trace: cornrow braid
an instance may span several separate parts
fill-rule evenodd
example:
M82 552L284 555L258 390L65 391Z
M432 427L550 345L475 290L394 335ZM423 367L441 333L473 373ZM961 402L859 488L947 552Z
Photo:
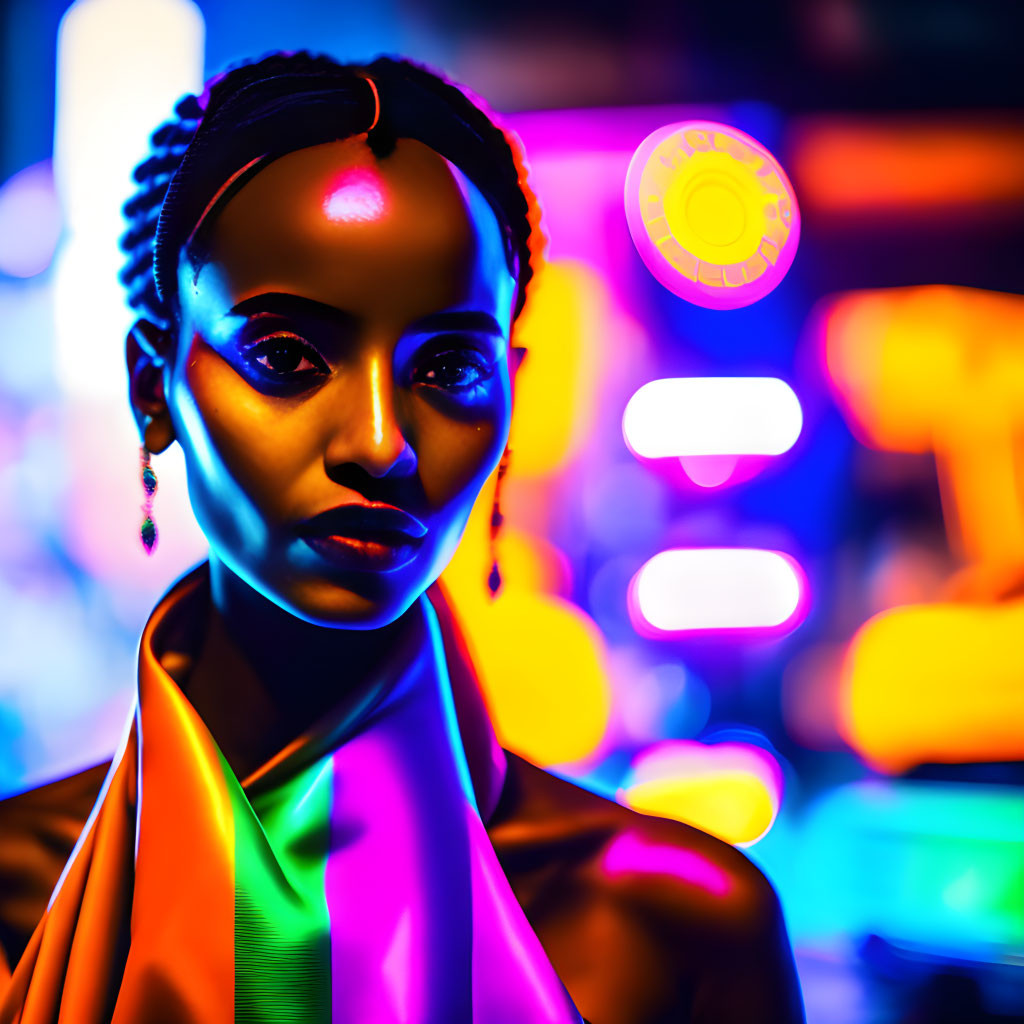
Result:
M176 104L174 117L160 126L151 136L151 153L133 172L139 188L123 207L128 226L120 242L128 260L120 275L131 307L166 330L177 321L177 261L183 246L192 245L212 211L269 161L294 150L357 134L374 124L366 140L378 158L390 154L397 138L416 138L450 160L474 182L493 209L502 232L509 270L517 282L516 317L520 312L542 248L539 207L527 181L527 167L517 137L497 125L480 100L425 67L405 59L380 57L366 66L341 64L330 58L304 52L275 52L259 60L239 63L209 81L200 97L187 95Z
M198 98L188 93L174 107L174 117L160 125L150 136L151 154L134 168L133 179L139 186L135 193L123 206L123 213L129 225L119 241L127 260L118 278L126 288L128 305L165 330L170 325L174 315L158 294L153 273L153 245L162 204L171 180L194 137L202 117L203 111Z

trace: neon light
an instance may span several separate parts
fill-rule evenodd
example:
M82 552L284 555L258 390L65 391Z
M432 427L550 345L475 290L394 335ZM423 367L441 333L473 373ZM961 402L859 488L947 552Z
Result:
M680 463L684 471L692 482L701 488L714 488L727 483L731 480L738 465L739 457L735 455L704 455L702 456L684 456L680 458Z
M124 339L131 320L117 276L123 260L116 241L123 228L120 208L130 194L131 168L147 153L149 133L171 114L174 102L185 92L197 92L202 86L204 28L202 15L192 0L152 0L142 5L133 0L80 0L69 7L62 20L58 40L54 175L69 234L57 258L54 306L58 378L64 389L74 394L105 399L120 398L124 385Z
M601 870L610 877L632 874L655 874L668 875L701 889L714 897L726 896L732 887L728 874L720 867L694 851L651 842L633 832L626 832L617 836L608 847L601 860Z
M937 604L900 607L870 619L853 638L844 665L840 704L840 730L847 742L874 767L887 772L903 772L919 764L1024 760L1024 643L1024 601L1019 600L998 604Z
M566 259L542 263L530 286L530 298L516 323L513 344L525 347L529 354L516 375L514 391L517 408L545 410L541 416L513 416L509 445L516 454L516 476L536 477L550 475L590 442L597 411L597 397L608 348L607 339L614 334L618 342L626 331L615 321L618 311L605 279L583 263Z
M605 639L592 619L575 605L552 594L570 590L566 558L548 542L505 526L497 543L503 583L496 599L492 600L481 567L491 565L490 528L494 484L483 487L456 552L442 576L466 636L471 639L482 691L501 743L540 766L574 763L592 755L604 739L610 718L612 688L606 661Z
M1024 560L1024 496L1020 484L1020 461L1024 453L1024 350L1019 341L1024 330L1024 296L964 288L933 286L846 293L826 303L822 311L825 370L852 431L866 444L886 450L936 454L950 547L970 562L1000 570L1011 580Z
M804 934L824 936L876 934L927 952L1003 962L1024 954L1024 797L1014 786L877 780L843 786L827 794L809 809L801 830L793 868L800 883L798 912ZM828 893L827 900L810 895Z
M1024 199L1024 130L1016 119L973 114L967 119L944 113L940 120L920 116L873 119L831 116L797 121L791 140L792 166L805 206L831 215L860 216L873 213L888 218L927 215L933 217L943 209L960 213L993 212Z
M376 170L370 167L357 166L348 168L340 174L323 202L323 209L327 218L333 222L372 222L383 216L386 206L383 182Z
M55 193L50 161L44 161L30 166L15 174L0 188L0 273L24 279L40 273L50 266L62 227L62 217Z
M751 744L728 742L706 744L691 740L668 740L647 749L635 759L625 784L619 793L620 801L636 810L689 823L737 845L750 845L764 836L774 823L781 801L783 780L780 766L768 751Z
M658 379L644 384L630 399L623 414L622 425L624 439L632 452L642 458L757 455L776 456L788 451L798 439L802 426L802 410L796 395L785 381L771 377L683 377Z
M790 267L798 245L800 218L794 191L780 165L766 148L749 136L730 126L708 121L687 121L666 126L649 135L635 152L627 171L625 191L626 216L631 236L644 263L659 282L679 296L698 305L718 309L739 308L761 299L779 284Z
M696 548L664 550L645 563L631 581L628 601L631 618L637 631L652 636L700 631L749 630L775 633L788 631L798 625L806 613L806 584L803 571L793 558L781 552L757 549L729 548Z

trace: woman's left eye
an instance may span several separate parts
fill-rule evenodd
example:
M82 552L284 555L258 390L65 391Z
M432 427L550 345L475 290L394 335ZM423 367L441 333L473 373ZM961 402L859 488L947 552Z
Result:
M453 349L434 353L419 364L413 375L414 382L457 392L466 391L481 383L491 375L492 370L477 353L470 350L457 350Z
M247 350L246 357L263 375L272 379L282 381L319 374L325 374L330 371L319 354L306 342L294 335L281 334L268 337L260 341Z

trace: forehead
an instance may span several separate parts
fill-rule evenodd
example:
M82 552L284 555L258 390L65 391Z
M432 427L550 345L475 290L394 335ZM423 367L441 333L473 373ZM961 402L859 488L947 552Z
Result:
M360 137L298 150L277 159L254 176L226 204L209 228L208 254L193 288L181 289L183 303L216 282L216 291L233 303L266 291L295 293L327 303L378 324L397 328L441 308L483 308L508 326L514 289L495 215L477 187L453 164L417 140L399 139L391 154L379 160Z

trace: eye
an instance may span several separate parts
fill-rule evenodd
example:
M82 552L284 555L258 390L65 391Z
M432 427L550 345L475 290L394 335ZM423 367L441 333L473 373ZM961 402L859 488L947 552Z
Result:
M492 375L493 370L475 350L463 348L435 351L422 359L413 374L414 382L455 392L467 391L480 384Z
M245 357L264 376L277 381L293 380L330 372L322 358L310 344L293 334L281 333L267 337L246 349Z

